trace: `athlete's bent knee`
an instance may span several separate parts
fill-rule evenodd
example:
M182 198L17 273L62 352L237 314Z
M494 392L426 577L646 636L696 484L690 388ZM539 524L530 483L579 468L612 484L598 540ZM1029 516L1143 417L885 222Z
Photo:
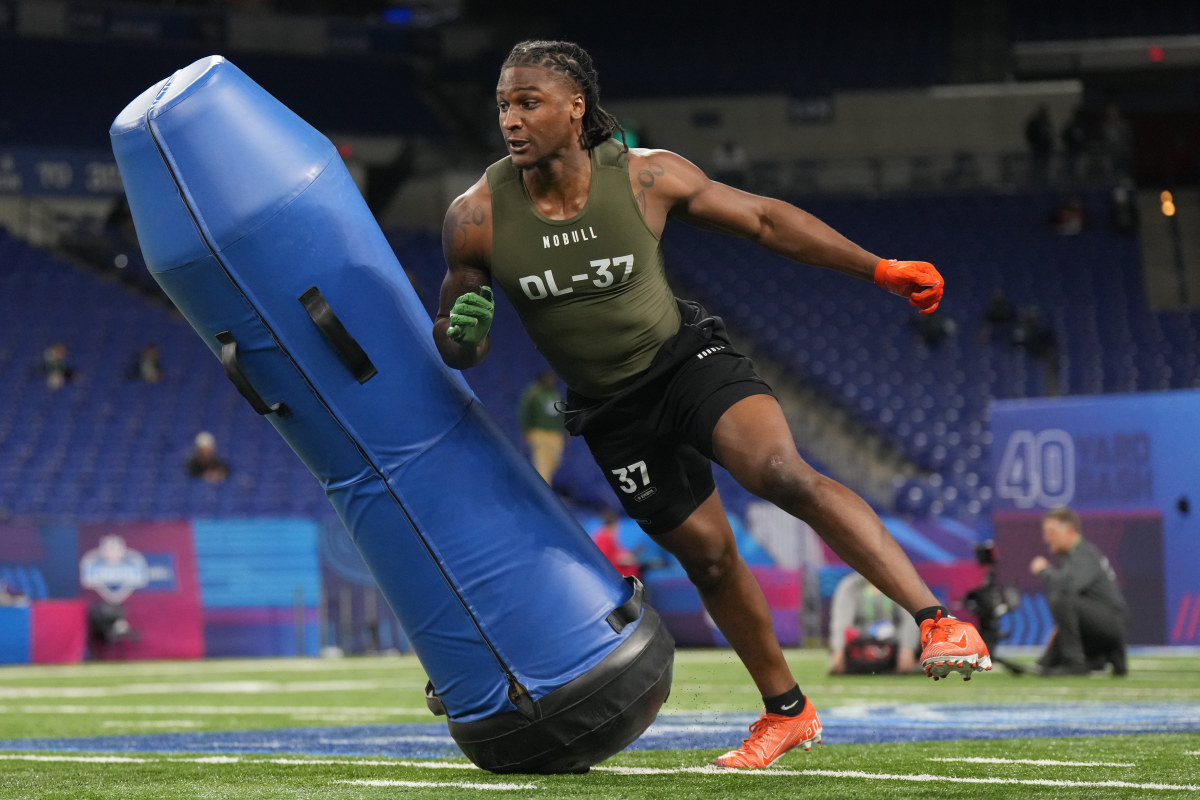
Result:
M697 557L680 560L689 579L700 592L710 592L720 587L733 572L740 557L735 547L726 547L718 551L701 554Z
M746 486L754 493L777 505L786 505L792 507L813 505L818 494L823 477L798 457L790 457L778 455L769 455L763 457L756 466L753 479L753 486Z

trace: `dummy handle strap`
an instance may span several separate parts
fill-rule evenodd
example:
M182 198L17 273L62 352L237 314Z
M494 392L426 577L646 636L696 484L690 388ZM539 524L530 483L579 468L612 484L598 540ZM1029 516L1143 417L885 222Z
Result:
M447 716L447 711L443 702L435 690L432 680L429 680L425 688L425 699L427 707L435 716Z
M641 581L633 576L628 576L624 579L632 584L634 591L629 600L612 611L606 619L615 632L620 633L626 625L638 619L641 614L644 604L644 587Z
M220 360L227 376L241 394L259 415L276 414L282 419L291 415L291 411L283 402L267 405L249 381L241 367L238 358L236 337L229 331L223 331L216 334L216 339L221 345Z
M317 287L313 286L298 298L315 324L359 383L363 384L377 374L377 369L363 349L343 325Z

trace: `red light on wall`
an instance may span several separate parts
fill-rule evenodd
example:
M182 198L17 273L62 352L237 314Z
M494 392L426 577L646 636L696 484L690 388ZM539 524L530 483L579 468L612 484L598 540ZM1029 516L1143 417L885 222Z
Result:
M347 159L353 156L354 152L354 148L352 144L344 142L337 144L336 148L338 153L343 159Z
M1148 48L1147 53L1150 61L1157 63L1162 62L1164 57L1164 50L1159 46L1155 45Z

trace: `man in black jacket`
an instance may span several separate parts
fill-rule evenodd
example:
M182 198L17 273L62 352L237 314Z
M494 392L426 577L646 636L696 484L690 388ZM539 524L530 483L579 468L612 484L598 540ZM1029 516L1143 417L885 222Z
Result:
M1080 517L1068 507L1058 507L1046 513L1042 520L1043 537L1050 550L1058 556L1058 567L1053 566L1043 555L1031 560L1030 571L1042 580L1056 627L1038 663L1043 675L1086 675L1092 668L1101 669L1111 662L1115 676L1126 674L1125 639L1128 610L1114 572L1107 559L1095 546L1082 537Z

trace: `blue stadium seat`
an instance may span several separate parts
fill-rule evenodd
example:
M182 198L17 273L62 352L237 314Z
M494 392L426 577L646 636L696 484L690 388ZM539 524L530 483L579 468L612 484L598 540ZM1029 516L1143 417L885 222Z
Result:
M948 289L942 312L958 326L954 335L930 351L913 328L914 314L905 303L830 271L789 267L749 243L672 224L663 245L676 291L706 303L767 356L790 369L943 480L898 487L897 508L923 514L939 505L969 520L987 513L989 501L987 407L992 399L1029 397L1047 389L1042 368L1010 344L1004 330L987 334L980 319L993 289L1001 286L1018 308L1035 305L1045 310L1059 338L1062 368L1058 386L1070 394L1200 387L1200 313L1150 313L1142 290L1137 241L1096 228L1074 237L1056 237L1044 223L1053 195L801 199L800 204L867 247L935 261L946 276ZM182 320L107 277L86 274L0 231L0 326L0 379L17 402L0 405L0 511L45 517L158 518L305 514L332 519L332 512L311 474L227 382L217 361ZM499 302L492 355L465 376L506 433L521 448L516 412L519 394L546 364L527 338L506 301ZM444 270L439 237L434 233L391 232L390 239L432 317ZM595 508L614 504L611 492L581 441L570 440L555 487L579 504ZM233 470L229 480L215 487L185 477L182 464L197 431L211 430ZM57 392L47 388L40 373L41 348L61 339L80 376ZM133 354L152 340L164 349L165 381L151 386L127 377ZM1085 197L1094 218L1104 219L1107 197L1099 192ZM740 503L739 486L720 484L731 506ZM835 476L852 486L855 476Z

